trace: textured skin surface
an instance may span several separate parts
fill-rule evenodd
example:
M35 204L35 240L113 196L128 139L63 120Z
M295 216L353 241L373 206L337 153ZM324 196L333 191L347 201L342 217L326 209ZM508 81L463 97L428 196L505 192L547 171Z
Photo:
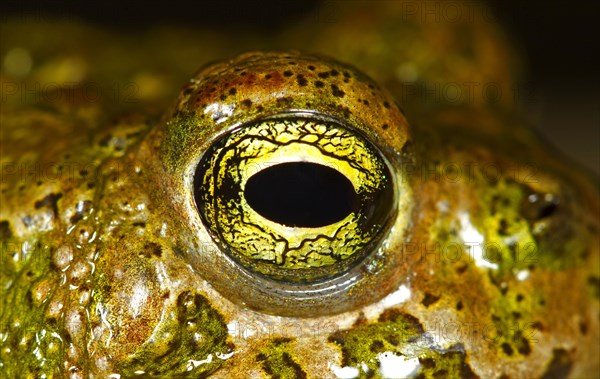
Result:
M250 53L202 68L176 95L175 88L198 66L215 57L235 54L234 34L211 39L198 32L164 33L166 54L149 54L151 44L123 41L112 48L147 62L143 70L104 58L102 43L91 52L84 40L112 40L103 33L80 25L60 24L54 29L73 32L72 46L51 50L5 21L2 31L10 31L14 46L25 47L39 57L28 76L19 79L5 69L0 78L7 89L42 83L37 96L6 96L1 111L2 172L0 222L1 253L0 377L104 377L335 378L343 367L360 377L389 377L400 373L421 378L450 377L462 378L591 377L599 373L600 261L598 184L536 138L505 99L491 105L480 95L457 104L442 98L422 102L406 96L406 77L419 73L415 83L469 80L510 86L517 76L510 52L496 28L478 19L468 23L425 23L404 16L399 2L381 2L376 8L359 3L340 9L338 22L309 28L300 23L284 34L285 47L309 48L357 65L375 79L329 58L292 52ZM392 226L370 262L350 273L352 281L316 296L300 296L309 290L253 277L227 258L200 219L194 201L193 178L200 156L218 138L238 125L291 110L323 114L346 123L377 147L389 162L396 183L397 209ZM91 102L89 82L106 91L102 74L135 84ZM203 43L203 51L179 55L190 43ZM253 44L266 49L282 45L278 40ZM83 77L77 86L67 86L76 71ZM135 89L136 102L126 102L130 87Z

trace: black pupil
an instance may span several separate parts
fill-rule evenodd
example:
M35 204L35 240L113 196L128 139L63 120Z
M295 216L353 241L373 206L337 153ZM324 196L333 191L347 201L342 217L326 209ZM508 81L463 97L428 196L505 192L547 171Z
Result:
M358 197L350 181L343 174L332 168L322 165L304 162L293 162L275 165L260 171L249 178L245 187L244 194L247 202L257 213L270 220L290 227L320 227L332 224L341 220L358 208Z

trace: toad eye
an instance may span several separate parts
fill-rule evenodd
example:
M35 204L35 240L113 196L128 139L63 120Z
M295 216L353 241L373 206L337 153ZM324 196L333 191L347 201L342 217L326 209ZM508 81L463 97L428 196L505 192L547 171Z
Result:
M391 174L384 159L375 147L357 134L332 121L291 115L283 115L242 127L213 144L200 161L195 179L195 199L203 221L226 253L250 271L281 281L309 283L342 274L374 250L385 233L395 209L393 184Z
M177 251L196 273L234 303L277 315L312 316L337 313L378 300L395 288L400 277L407 272L397 253L410 215L412 195L408 181L403 178L400 152L408 138L408 125L392 98L369 78L352 68L326 58L292 53L248 53L229 61L206 67L183 89L168 119L154 132L169 205L167 210L182 228L178 234Z

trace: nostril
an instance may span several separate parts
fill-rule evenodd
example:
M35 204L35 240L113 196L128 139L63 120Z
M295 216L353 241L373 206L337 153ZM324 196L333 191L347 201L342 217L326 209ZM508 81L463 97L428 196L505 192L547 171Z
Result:
M544 194L532 193L521 203L522 212L527 219L531 221L537 221L552 216L558 209L560 202L559 196L549 193Z
M314 228L329 225L342 220L354 211L358 210L359 204L359 199L350 180L337 170L324 165L307 162L290 162L272 166L261 171L250 177L245 185L244 194L246 201L257 213L270 220L290 227L305 227Z

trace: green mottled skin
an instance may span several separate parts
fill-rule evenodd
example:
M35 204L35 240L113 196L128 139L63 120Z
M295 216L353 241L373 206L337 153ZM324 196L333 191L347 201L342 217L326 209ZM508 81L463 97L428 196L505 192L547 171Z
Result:
M14 46L28 49L35 58L31 71L21 78L6 70L0 72L1 84L70 83L75 59L83 73L67 96L41 91L39 96L6 96L1 108L0 281L0 378L66 377L79 378L133 377L300 378L334 378L336 367L354 366L361 377L380 377L381 356L394 354L419 363L413 375L420 378L455 378L592 377L600 372L600 272L598 183L535 137L505 98L492 106L477 96L460 104L406 97L400 73L418 70L418 81L493 81L509 88L519 77L518 63L496 26L477 20L466 23L423 23L410 18L397 22L401 9L390 1L375 6L358 3L335 11L336 22L315 24L313 19L289 28L281 39L247 35L248 46L235 45L236 33L210 34L198 30L150 31L142 44L138 39L115 42L115 36L74 23L54 23L51 33L42 26L3 21L1 57ZM291 109L310 110L347 120L383 151L407 189L399 198L398 228L391 230L380 264L364 274L364 281L339 297L301 305L285 301L260 307L262 294L245 285L222 255L189 205L191 189L185 183L200 155L218 134L239 123ZM216 57L230 57L250 47L309 49L355 65L377 81L331 59L290 52L247 55L200 70L177 96L177 88L198 67ZM470 243L494 244L487 262L475 260L468 255ZM221 124L207 108L212 104L235 107ZM95 83L105 92L98 102L85 97L86 84ZM113 58L127 53L127 64ZM160 40L163 54L152 53ZM190 43L203 47L190 52ZM45 33L28 33L33 27Z

